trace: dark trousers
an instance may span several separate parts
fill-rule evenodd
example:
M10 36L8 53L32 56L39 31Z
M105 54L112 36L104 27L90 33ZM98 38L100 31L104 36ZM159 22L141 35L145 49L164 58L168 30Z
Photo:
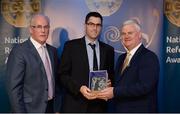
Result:
M99 100L95 99L97 100L92 100L88 101L88 105L87 110L88 113L103 113L107 112L107 103L103 100L97 99Z
M53 108L54 100L52 99L53 100L48 100L48 101L46 109L46 113L53 113L54 112Z

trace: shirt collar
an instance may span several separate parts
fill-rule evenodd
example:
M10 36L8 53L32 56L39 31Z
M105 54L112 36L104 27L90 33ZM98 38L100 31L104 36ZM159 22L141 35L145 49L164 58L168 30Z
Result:
M93 42L89 40L88 36L85 36L86 45L90 44L89 43L93 44L98 45L98 40L97 39L94 41Z
M143 43L139 43L137 46L130 51L128 52L133 56L138 49L142 44ZM126 51L128 51L127 48L126 49L125 47Z
M46 46L46 43L45 43L42 45L35 40L31 37L30 38L31 43L32 42L36 49L38 49L42 46Z

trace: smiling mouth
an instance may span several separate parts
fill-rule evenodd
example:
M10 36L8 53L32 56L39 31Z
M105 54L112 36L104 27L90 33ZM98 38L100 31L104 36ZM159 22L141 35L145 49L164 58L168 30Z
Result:
M39 36L43 36L43 37L47 35L41 35Z
M131 41L131 39L126 39L123 41Z

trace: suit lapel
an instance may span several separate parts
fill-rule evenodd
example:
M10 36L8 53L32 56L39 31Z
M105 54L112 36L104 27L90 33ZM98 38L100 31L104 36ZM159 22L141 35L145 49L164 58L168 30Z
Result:
M31 52L38 60L38 62L41 62L43 64L40 56L38 52L30 40L29 38L27 42L28 44L28 50L29 48Z
M28 49L30 49L30 51L34 56L37 61L37 63L41 66L39 66L41 70L44 75L43 76L42 75L43 79L47 80L47 78L45 70L43 63L43 61L42 61L40 56L38 52L30 40L29 38L27 42L28 44Z
M140 56L142 49L143 51L144 46L142 44L135 53L132 58L129 64L129 65L124 71L121 75L122 78L124 75L124 73L128 71L128 67L130 67L135 64L135 63L139 57L139 54ZM125 54L122 64L123 65L124 60L126 56L126 54ZM122 65L121 68L122 70ZM120 71L121 71L121 70L120 69Z
M89 71L89 65L87 51L86 46L85 37L83 37L80 41L80 52L79 50L80 53L78 54L81 54L81 58L82 60L85 64L85 66L84 66L87 70L88 73Z
M122 54L121 57L120 57L117 65L116 68L117 71L115 72L118 74L115 74L117 79L118 80L119 80L124 76L124 72L127 70L123 70L125 71L121 74L122 67L125 59L126 57L126 53L124 54Z
M101 42L102 41L99 41L100 55L99 59L100 57L100 70L104 68L105 60L105 56L106 58L105 53L106 53L104 48Z
M143 54L141 53L144 48L144 46L142 44L135 53L130 62L130 65L133 65L136 60L138 59L140 54Z

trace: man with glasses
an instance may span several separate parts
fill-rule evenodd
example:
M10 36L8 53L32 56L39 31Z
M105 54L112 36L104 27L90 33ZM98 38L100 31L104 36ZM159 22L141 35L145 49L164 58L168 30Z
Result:
M99 13L95 12L89 12L86 17L84 27L85 25L85 34L86 35L81 38L73 40L66 42L64 48L60 62L60 66L58 71L58 75L60 80L60 82L65 89L65 94L62 103L62 112L85 112L83 113L90 112L106 112L107 108L107 103L104 99L100 99L96 97L98 96L92 92L88 86L89 84L89 73L90 71L99 70L107 70L108 74L108 78L112 81L113 77L114 59L114 48L98 40L102 27L103 18L102 17Z
M142 112L146 113L151 112L157 112L157 90L159 75L159 62L157 57L155 53L149 50L143 46L142 41L142 36L141 27L137 21L135 20L128 20L123 23L121 30L121 34L122 42L127 52L121 55L120 56L117 62L115 72L115 85L116 86L107 88L101 91L101 92L98 97L109 99L114 98L116 110L116 112L130 113L131 112L137 113Z
M57 64L58 63L57 56L56 48L53 47L46 43L49 34L50 22L48 17L44 15L40 14L35 14L32 18L30 22L29 30L30 34L31 35L29 39L23 43L15 46L12 50L9 56L7 64L7 87L10 103L12 108L12 112L25 113L37 113L54 112L53 109L54 98L55 90L55 79Z

